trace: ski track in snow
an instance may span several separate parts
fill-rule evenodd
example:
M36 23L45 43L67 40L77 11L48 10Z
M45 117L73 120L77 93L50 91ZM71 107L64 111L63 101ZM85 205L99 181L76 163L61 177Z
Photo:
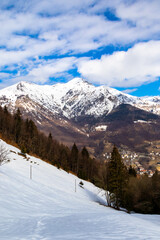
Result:
M106 204L103 193L91 183L84 181L84 189L78 186L80 179L74 176L56 168L34 157L30 157L28 162L23 157L11 152L10 155L11 162L0 167L0 240L100 240L98 239L141 240L160 239L160 215L129 214L106 207L97 203L98 201L102 204ZM3 142L8 149L19 153L19 150ZM30 178L30 161L34 163L32 163L33 176L32 181ZM75 193L75 179L77 184Z

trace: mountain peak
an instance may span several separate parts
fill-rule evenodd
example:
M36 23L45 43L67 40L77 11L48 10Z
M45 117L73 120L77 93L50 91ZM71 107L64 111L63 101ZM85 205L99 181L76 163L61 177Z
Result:
M78 78L74 78L67 83L71 84L75 85L73 84L78 85L76 84L80 85L78 84L85 84L83 83L87 84L86 83L90 85L90 83L85 80L81 78L77 77ZM92 84L91 83L91 85L92 85Z
M18 82L16 85L17 90L23 90L23 88L24 88L26 84L29 84L25 81L20 81L22 82Z
M25 81L21 81L16 84L18 88L19 87L25 87L27 84L27 86L30 85L28 86L32 85L36 85L36 84L29 82Z

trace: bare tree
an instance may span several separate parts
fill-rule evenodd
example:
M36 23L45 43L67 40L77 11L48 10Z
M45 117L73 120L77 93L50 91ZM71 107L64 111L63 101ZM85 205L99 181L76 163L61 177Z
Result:
M0 148L0 166L1 166L6 163L10 161L9 156L8 158L9 152L1 143Z

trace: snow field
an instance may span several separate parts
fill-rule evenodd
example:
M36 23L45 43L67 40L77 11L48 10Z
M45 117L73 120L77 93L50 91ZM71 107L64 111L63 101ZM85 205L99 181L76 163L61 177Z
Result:
M160 215L154 215L129 214L106 207L97 203L106 204L103 192L92 184L82 180L84 184L84 189L78 185L81 180L75 176L48 164L35 157L27 156L30 157L29 161L17 154L19 150L1 141L7 149L17 152L10 152L10 162L0 167L0 240L76 240L88 240L111 239L135 239L159 239L160 233ZM30 165L32 165L32 179L30 179ZM76 181L76 193L75 190L75 179Z

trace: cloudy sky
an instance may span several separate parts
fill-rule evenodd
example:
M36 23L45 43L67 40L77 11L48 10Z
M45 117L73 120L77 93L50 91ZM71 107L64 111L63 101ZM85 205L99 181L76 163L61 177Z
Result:
M160 95L160 0L62 0L0 0L0 88L8 86L21 81L33 82L39 84L54 84L57 82L66 82L77 76L82 78L96 85L107 85L137 96Z

